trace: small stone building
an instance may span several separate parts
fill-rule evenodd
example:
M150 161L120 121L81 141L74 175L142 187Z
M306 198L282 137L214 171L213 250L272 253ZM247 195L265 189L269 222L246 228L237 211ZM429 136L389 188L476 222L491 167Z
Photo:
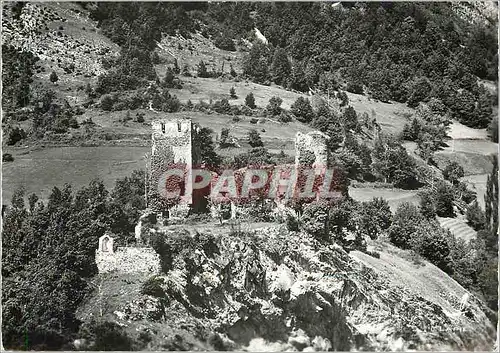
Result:
M159 255L150 247L118 247L114 250L112 233L107 233L99 238L98 247L96 250L95 258L99 273L107 273L111 272L126 273L148 273L155 274L159 273L161 269Z

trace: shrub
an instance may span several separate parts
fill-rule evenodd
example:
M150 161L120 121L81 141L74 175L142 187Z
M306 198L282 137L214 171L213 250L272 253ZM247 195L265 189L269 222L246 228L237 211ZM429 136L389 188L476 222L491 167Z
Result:
M58 76L55 71L52 71L52 72L49 77L50 81L53 83L57 82L59 80Z
M230 114L231 112L231 106L228 100L229 99L224 98L219 101L216 101L213 105L212 107L214 111L220 114Z
M446 180L448 180L454 184L456 184L459 180L461 178L464 176L464 171L463 167L459 164L454 161L447 165L443 171L443 175Z
M316 239L324 241L329 239L329 207L326 203L319 201L321 202L313 202L306 205L300 218L300 223L302 228L308 233L314 236Z
M107 111L111 111L113 108L114 101L112 97L109 95L105 95L101 98L100 105L101 109Z
M7 143L7 145L14 145L19 141L23 139L27 136L25 131L22 128L16 127L12 129L8 132Z
M164 298L166 294L165 293L163 288L162 287L163 282L164 282L162 278L156 277L152 277L143 283L141 290L141 294L153 296L159 298Z
M426 258L435 265L445 271L449 271L449 264L450 260L448 257L450 253L450 247L448 239L452 237L449 232L439 227L439 225L432 225L427 222L423 222L416 230L412 237L411 244L412 242L412 247L417 253Z
M252 129L248 134L248 142L251 147L262 147L263 145L260 135L256 130Z
M258 118L251 118L250 121L251 124L257 124L259 120Z
M14 161L14 156L13 158L12 154L8 153L4 153L2 156L2 161L5 162L10 162Z
M136 122L140 123L144 123L145 119L144 118L144 113L136 113Z
M214 44L217 48L229 51L236 51L236 49L234 43L232 39L226 36L219 35L217 36L216 36L214 40Z
M293 120L291 114L285 111L282 111L279 115L278 117L278 121L282 123L288 123L292 121Z
M314 113L312 107L308 98L299 97L291 106L291 108L290 112L295 115L300 122L307 123L311 122L314 117Z
M250 92L245 98L245 105L252 109L256 109L255 100L253 93Z

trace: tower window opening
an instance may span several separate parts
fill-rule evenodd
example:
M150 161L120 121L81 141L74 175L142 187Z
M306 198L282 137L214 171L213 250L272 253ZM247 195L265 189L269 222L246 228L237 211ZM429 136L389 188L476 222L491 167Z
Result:
M165 133L165 123L161 123L161 127L162 133Z
M178 132L181 132L181 123L177 123L177 128Z

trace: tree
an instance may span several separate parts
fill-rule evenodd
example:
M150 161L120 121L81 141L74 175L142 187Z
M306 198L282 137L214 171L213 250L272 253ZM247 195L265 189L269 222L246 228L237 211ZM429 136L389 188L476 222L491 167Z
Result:
M406 188L413 188L417 183L415 169L416 164L413 158L409 156L406 150L399 142L392 140L385 142L381 139L380 139L375 142L373 167L375 172L384 177L386 181L394 183L396 186Z
M413 84L412 90L409 98L407 103L409 107L416 107L421 101L426 101L431 91L431 87L428 79L423 77L419 77Z
M491 121L488 127L488 132L490 139L491 137L492 142L498 143L499 132L498 131L498 116L494 116Z
M446 180L448 180L454 184L456 184L459 180L461 178L464 176L464 170L462 166L458 163L454 161L447 165L443 171L443 175Z
M230 97L234 99L238 98L237 97L236 92L234 87L231 87L230 92Z
M487 91L484 89L480 92L478 101L474 108L473 117L470 122L469 126L479 128L484 128L488 126L492 119L493 115L491 100Z
M306 205L300 218L300 223L302 228L308 233L312 235L317 239L323 241L327 241L329 238L330 227L329 212L330 207L324 202L313 202Z
M299 97L291 106L291 110L290 108L291 113L295 115L300 122L307 123L311 122L314 117L314 112L308 98Z
M255 82L260 83L265 83L269 78L269 62L268 64L269 49L263 44L259 42L255 42L247 55L243 60L243 73L248 76L252 78Z
M435 198L436 202L436 212L438 216L443 217L453 217L454 215L453 205L454 197L454 193L453 189L450 185L445 182L441 182L437 185Z
M359 223L358 232L360 232L364 235L368 235L372 239L376 239L379 235L390 227L392 223L392 214L388 202L382 198L374 198L373 200L361 203L359 218Z
M210 77L209 73L208 72L205 64L202 59L198 65L197 68L197 73L198 77L205 78Z
M498 248L497 242L498 242L498 171L498 159L495 154L493 157L493 168L491 173L487 178L486 190L485 199L485 210L486 226L489 233L488 237L485 241L488 248L491 248L495 253Z
M344 110L344 112L342 117L343 119L344 127L346 131L357 130L358 126L357 114L353 107L349 106Z
M475 201L472 205L468 206L466 212L467 222L474 230L478 231L484 228L485 226L485 215L481 208L480 207L477 201Z
M221 157L215 152L215 148L212 136L213 132L210 128L205 127L201 127L194 135L193 140L195 145L200 146L200 154L201 162L209 167L209 170L220 166L221 161Z
M58 76L55 71L52 71L52 72L49 77L50 81L53 83L57 82L59 80Z
M249 131L248 136L248 142L250 146L254 148L257 147L262 147L263 145L260 135L255 129L253 129Z
M282 99L276 96L269 99L269 102L266 108L267 113L272 116L276 116L280 114L281 113L281 109Z
M251 91L245 98L245 105L252 109L254 109L256 108L254 95L253 94Z
M449 239L453 237L448 231L441 228L437 225L435 226L428 222L423 222L416 228L415 232L412 236L411 242L413 250L430 261L432 263L446 272L449 272L449 258L450 250Z
M388 231L390 241L395 245L403 249L411 248L412 244L411 245L412 236L421 225L424 220L422 215L417 208L417 207L410 203L404 202L398 206L393 218L393 222Z
M426 219L430 220L435 219L436 213L436 211L435 196L433 192L429 190L425 190L427 191L424 191L419 194L420 198L420 202L419 207L420 212Z
M279 47L275 50L271 66L272 78L275 83L279 85L284 85L289 77L291 71L291 67L286 51Z

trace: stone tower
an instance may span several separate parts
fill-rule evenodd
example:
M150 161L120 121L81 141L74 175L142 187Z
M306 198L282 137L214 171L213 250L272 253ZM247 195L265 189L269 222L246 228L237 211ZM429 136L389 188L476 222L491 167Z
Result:
M198 163L197 153L197 149L193 147L193 134L197 132L197 127L193 125L191 119L182 117L180 118L165 118L152 121L152 148L149 171L148 204L149 208L156 212L175 211L186 212L193 201L192 194L192 172L193 164ZM167 190L166 183L173 178L176 179L179 187L180 195L180 200L167 199L163 193ZM175 175L171 173L174 169L178 171L182 170L185 175Z
M327 144L329 137L325 134L319 131L313 131L305 134L298 132L295 139L295 147L296 153L295 162L296 166L310 162L312 166L327 167L329 159ZM307 160L311 158L313 160Z

